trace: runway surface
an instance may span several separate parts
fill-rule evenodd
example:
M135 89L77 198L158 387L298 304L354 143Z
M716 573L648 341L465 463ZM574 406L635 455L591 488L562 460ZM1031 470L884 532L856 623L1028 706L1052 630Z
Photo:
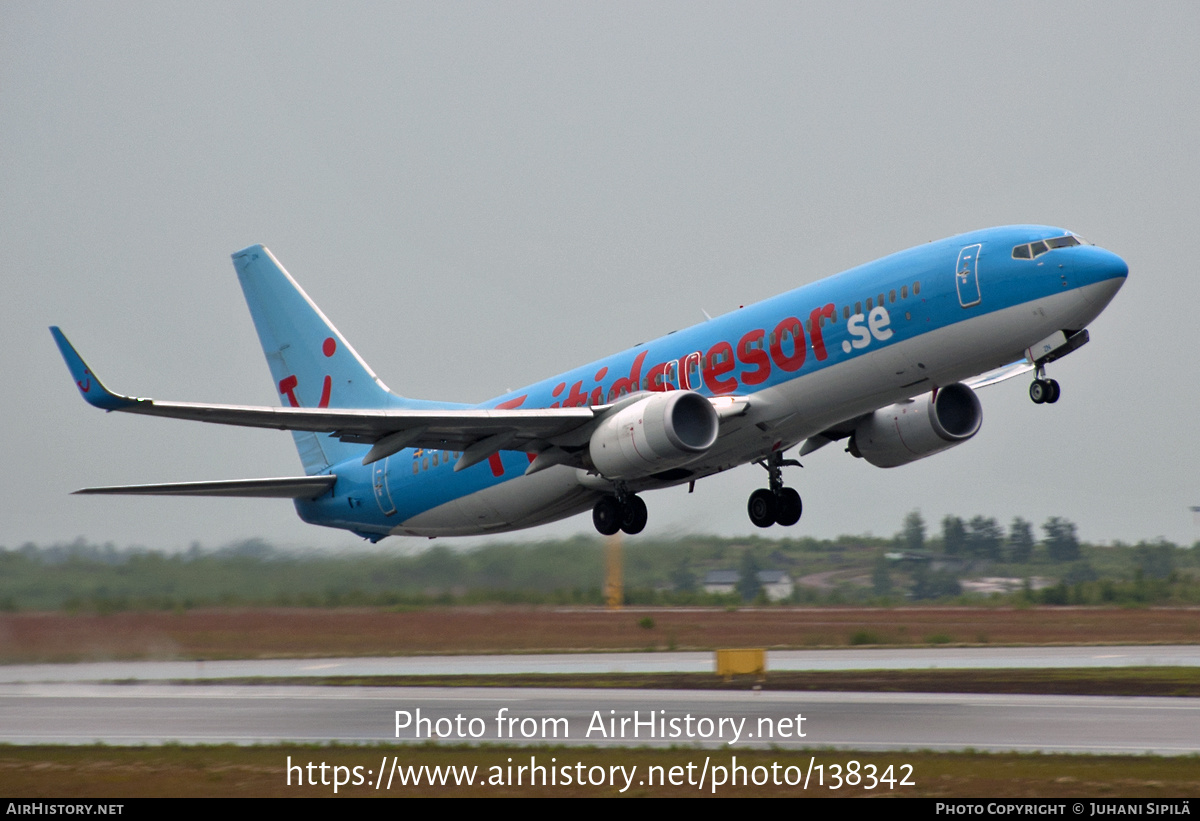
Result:
M105 744L330 742L395 744L415 742L557 744L601 746L679 746L733 751L750 747L809 748L849 748L868 751L951 750L1185 754L1200 752L1200 699L925 694L733 692L478 688L394 688L285 686L40 684L0 686L0 742L15 744Z
M49 682L205 680L252 677L279 677L541 673L713 672L715 656L710 651L645 653L554 654L243 660L226 661L112 662L0 666L0 683ZM1166 666L1200 666L1200 645L1137 646L949 648L921 648L769 651L768 670L799 670L932 669Z
M733 692L559 689L336 687L219 684L230 678L511 673L712 672L714 654L689 652L143 662L113 662L0 666L0 742L14 744L184 744L308 742L380 743L554 743L597 746L672 745L710 749L831 747L878 751L906 749L1181 754L1200 753L1200 699L925 694ZM891 649L770 652L770 670L819 670L1164 666L1200 666L1199 646L1106 646L1102 647ZM171 684L183 680L209 680L213 684Z

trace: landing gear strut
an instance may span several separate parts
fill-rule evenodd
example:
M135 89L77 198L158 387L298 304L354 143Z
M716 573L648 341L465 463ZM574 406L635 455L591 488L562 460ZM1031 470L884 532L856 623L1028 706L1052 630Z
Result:
M630 493L619 487L617 496L606 496L596 503L593 510L593 524L601 535L615 535L619 530L631 535L640 533L647 524L648 514L644 501L634 494Z
M797 460L784 460L781 452L773 452L763 461L758 462L768 471L770 487L754 491L749 498L748 507L749 517L754 525L764 528L776 524L783 526L791 526L798 522L802 514L802 502L797 490L784 486L781 468L785 466L801 466Z
M1036 404L1041 404L1045 403L1052 404L1058 401L1061 391L1059 384L1056 380L1046 378L1044 365L1039 365L1035 373L1036 377L1029 390L1031 400Z

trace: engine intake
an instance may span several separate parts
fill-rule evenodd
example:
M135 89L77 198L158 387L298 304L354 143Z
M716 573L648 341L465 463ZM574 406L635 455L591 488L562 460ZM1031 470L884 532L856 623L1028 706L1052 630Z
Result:
M915 399L881 408L858 424L848 444L851 454L879 467L894 467L921 459L967 441L979 431L982 419L981 405L975 393L966 385L955 383Z
M592 435L589 444L589 455L596 470L606 478L625 479L642 477L686 463L710 448L716 441L719 427L718 416L711 403L698 393L687 391L657 392L616 410L601 422Z

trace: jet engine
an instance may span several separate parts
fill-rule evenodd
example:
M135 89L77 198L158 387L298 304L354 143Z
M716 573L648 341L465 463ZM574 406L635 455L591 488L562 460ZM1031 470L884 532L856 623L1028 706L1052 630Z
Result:
M861 458L878 467L894 467L921 459L966 441L979 431L982 419L981 405L975 393L964 384L955 383L919 397L880 409L861 421L852 434L848 448L852 455Z
M698 393L687 391L655 392L626 406L617 408L599 424L590 438L589 453L592 464L600 474L609 479L627 479L643 477L688 462L711 447L717 439L719 423L717 414L710 402Z

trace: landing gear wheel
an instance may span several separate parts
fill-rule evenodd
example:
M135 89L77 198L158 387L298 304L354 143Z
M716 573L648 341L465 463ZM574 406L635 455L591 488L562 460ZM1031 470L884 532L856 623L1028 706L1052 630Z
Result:
M621 509L620 529L627 534L633 535L641 532L647 524L648 514L645 502L635 495L627 498Z
M1050 390L1049 384L1047 380L1038 379L1031 383L1029 390L1029 394L1032 401L1036 404L1042 404L1048 401Z
M609 536L616 534L621 527L622 517L622 510L615 497L605 497L596 503L593 510L593 522L596 529L601 535Z
M749 517L753 524L761 528L766 528L775 523L777 503L775 494L770 489L760 489L753 492L749 498L748 507Z
M799 493L793 488L785 487L780 490L775 499L776 503L775 522L782 526L792 526L798 522L802 514L802 502Z
M1046 382L1049 387L1049 392L1045 402L1051 404L1057 402L1061 394L1061 390L1059 384L1056 380L1051 379L1046 381Z

